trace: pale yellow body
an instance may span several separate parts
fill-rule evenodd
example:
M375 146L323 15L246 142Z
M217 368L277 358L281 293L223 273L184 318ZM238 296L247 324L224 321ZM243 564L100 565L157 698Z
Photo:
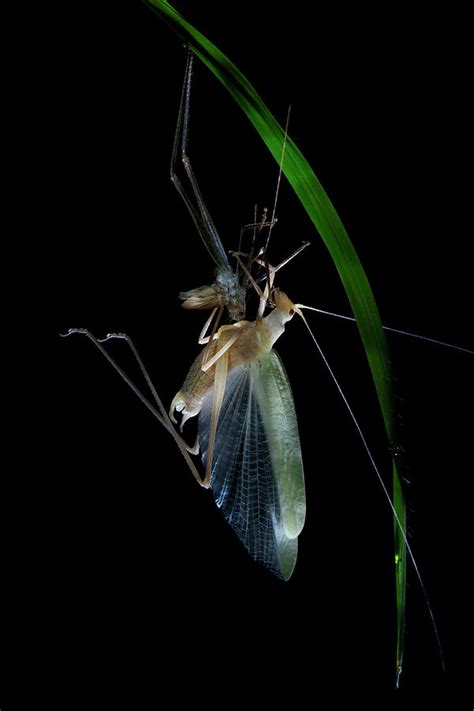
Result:
M205 352L206 361L210 361L230 341L235 339L231 346L223 354L227 359L227 372L238 365L257 361L266 354L270 352L274 343L284 331L286 322L291 319L294 313L294 305L283 292L276 292L274 297L276 306L267 316L253 321L243 320L229 326L222 326L218 331L213 341ZM207 369L201 352L193 363L182 387L173 399L170 410L170 418L175 422L174 411L182 412L182 426L186 420L199 414L203 400L216 383L216 370L219 360Z

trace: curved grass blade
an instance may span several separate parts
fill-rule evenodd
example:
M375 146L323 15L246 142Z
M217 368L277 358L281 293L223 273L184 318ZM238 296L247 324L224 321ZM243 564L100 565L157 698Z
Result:
M388 349L379 314L371 288L357 254L337 213L311 167L293 141L288 137L286 141L285 154L282 170L301 202L320 235L331 256L349 300L362 340L374 382L392 455L393 503L399 519L405 528L405 503L396 462L396 437L393 416L390 369L388 359ZM276 161L280 163L285 133L250 83L232 62L211 42L184 18L165 0L146 0L150 5L192 49L228 90L252 123ZM398 678L402 669L405 608L406 568L405 543L395 520L395 560L397 623L397 642L396 661Z

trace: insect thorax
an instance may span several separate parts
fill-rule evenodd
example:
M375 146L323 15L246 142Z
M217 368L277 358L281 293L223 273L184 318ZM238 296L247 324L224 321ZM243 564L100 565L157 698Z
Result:
M230 318L235 321L241 320L245 315L245 298L246 292L239 282L238 276L230 269L218 273L215 282L211 285L204 286L184 292L180 292L179 296L183 301L182 307L189 309L210 309L222 307L227 308Z
M219 272L216 278L215 284L222 292L222 294L226 300L226 304L229 315L235 321L241 320L245 315L245 303L246 291L240 284L238 276L230 269Z

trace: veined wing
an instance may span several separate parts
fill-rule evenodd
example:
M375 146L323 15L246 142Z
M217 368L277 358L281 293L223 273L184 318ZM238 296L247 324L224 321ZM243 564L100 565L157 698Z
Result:
M297 555L297 537L303 526L305 511L305 501L302 459L293 400L286 374L277 352L273 351L255 363L237 366L228 375L217 429L211 480L211 488L218 506L251 555L278 576L288 580L293 571ZM203 461L206 465L212 406L212 391L203 403L199 418L199 436Z

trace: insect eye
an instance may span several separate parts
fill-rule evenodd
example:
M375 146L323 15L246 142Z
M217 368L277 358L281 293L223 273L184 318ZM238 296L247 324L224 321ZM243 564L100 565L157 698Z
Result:
M295 309L293 308L292 307L289 311L289 316L293 316L295 313Z

